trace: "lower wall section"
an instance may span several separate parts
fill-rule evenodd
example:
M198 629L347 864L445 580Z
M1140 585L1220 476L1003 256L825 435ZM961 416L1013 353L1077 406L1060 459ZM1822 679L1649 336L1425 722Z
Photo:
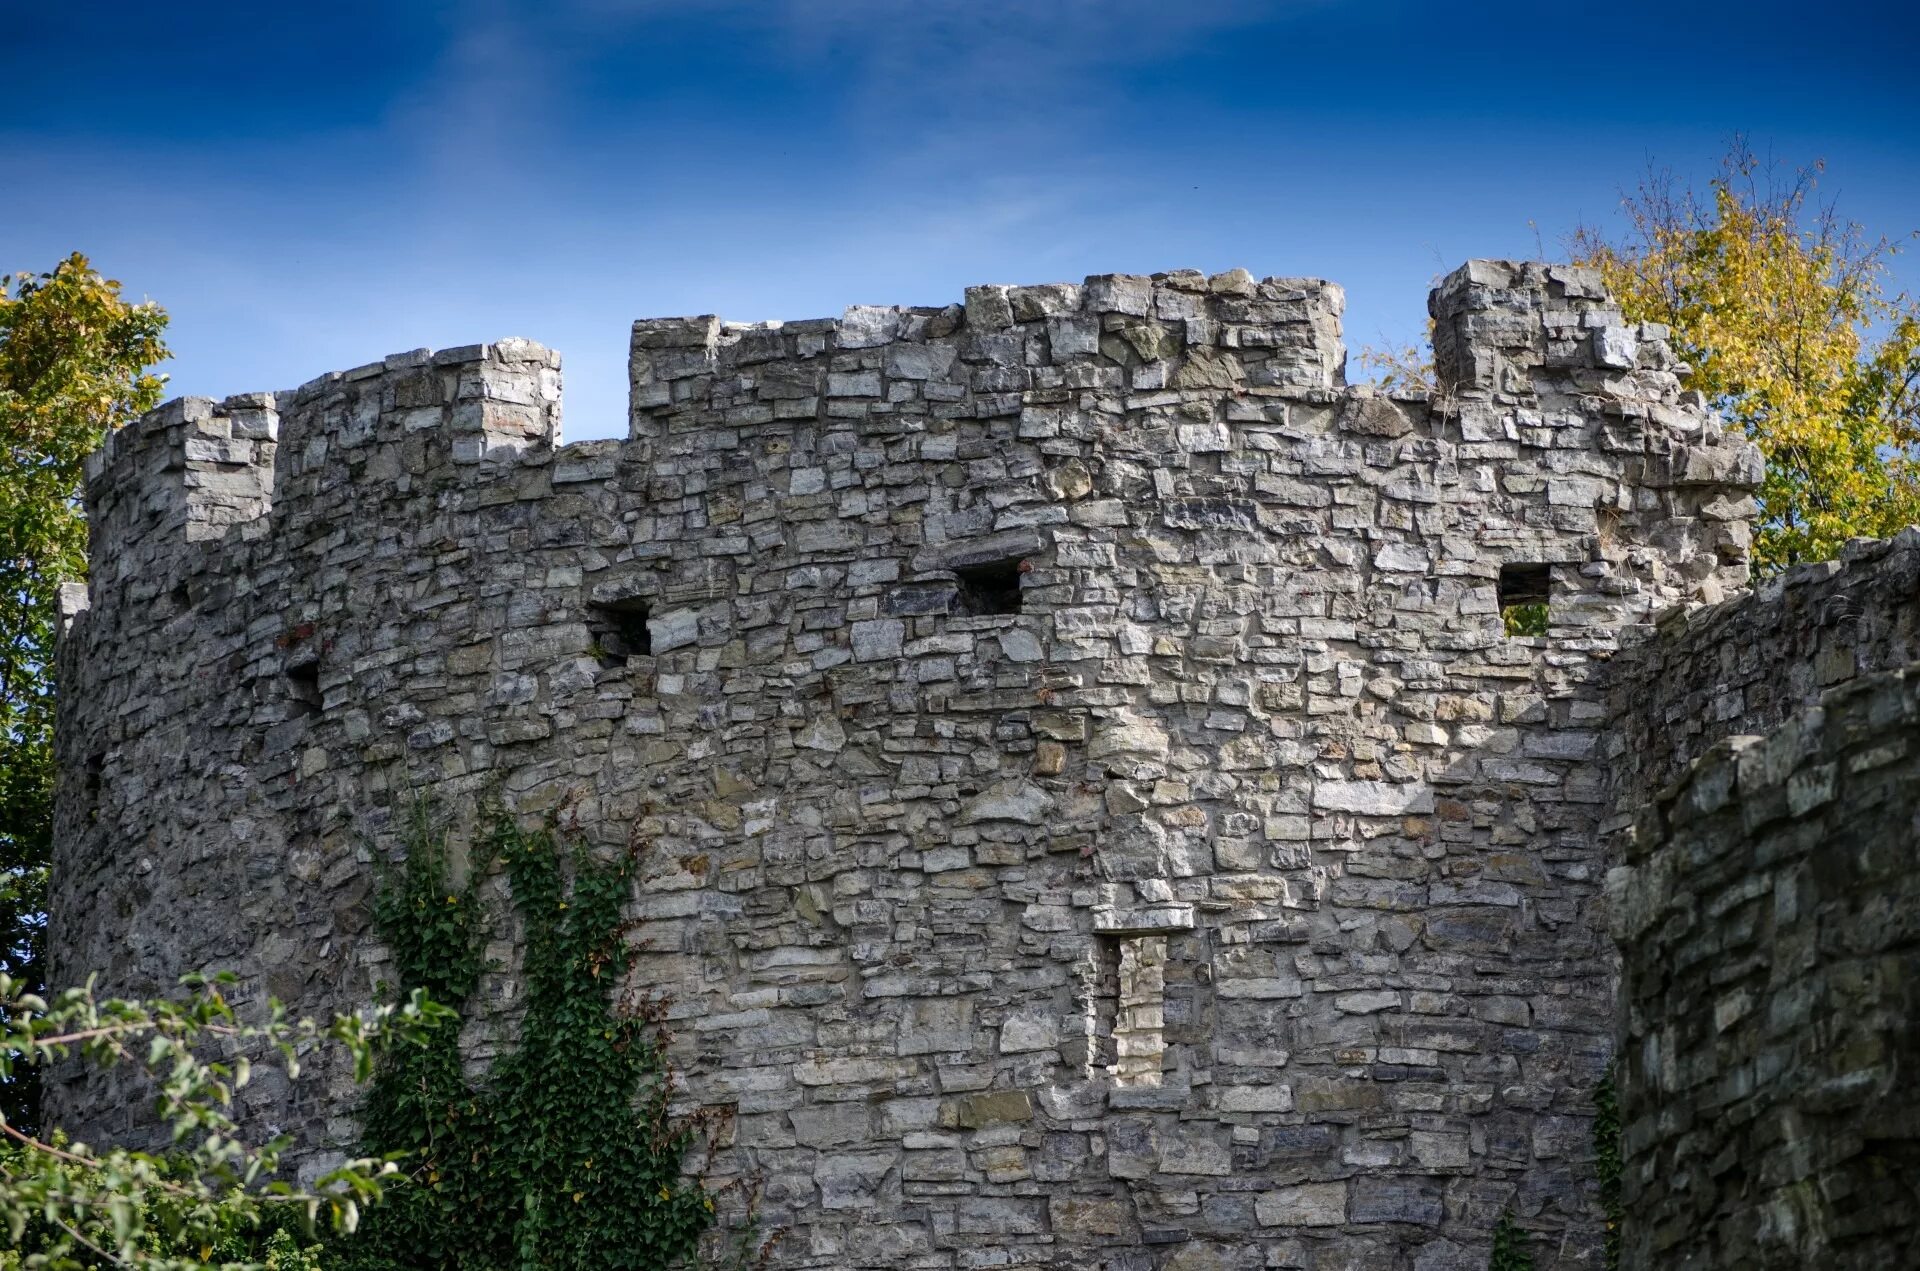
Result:
M1920 1265L1920 867L1920 665L1859 679L1788 719L1768 737L1735 737L1719 742L1641 814L1624 864L1611 875L1614 932L1624 955L1619 1056L1625 1156L1626 1268L1883 1268Z

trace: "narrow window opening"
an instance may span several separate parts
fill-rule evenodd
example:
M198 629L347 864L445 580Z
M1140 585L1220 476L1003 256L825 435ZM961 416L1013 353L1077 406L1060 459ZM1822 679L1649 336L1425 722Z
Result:
M1114 1031L1115 1057L1112 1072L1117 1085L1159 1086L1163 1075L1165 974L1168 944L1166 935L1127 937L1120 945L1118 1002Z
M104 753L96 753L87 758L85 766L84 805L89 823L95 822L99 819L100 800L103 783L104 761L105 757Z
M319 681L320 677L320 663L316 660L289 666L286 671L286 678L293 707L292 713L295 717L316 714L321 710L323 699Z
M1547 633L1553 568L1548 564L1508 564L1501 567L1498 585L1498 604L1507 636L1543 636Z
M955 569L957 587L951 612L957 616L977 616L1020 613L1022 606L1021 576L1029 569L1025 560L1014 558Z
M171 599L174 606L177 610L185 610L191 606L191 601L189 585L183 580L171 590Z
M631 597L590 605L589 610L589 629L593 639L593 652L603 667L624 667L632 656L652 654L651 635L648 624L650 605L645 600Z
M1119 1006L1119 989L1120 941L1102 936L1095 941L1093 977L1086 1003L1086 1029L1087 1037L1086 1070L1089 1077L1111 1073L1116 1059L1115 1032Z

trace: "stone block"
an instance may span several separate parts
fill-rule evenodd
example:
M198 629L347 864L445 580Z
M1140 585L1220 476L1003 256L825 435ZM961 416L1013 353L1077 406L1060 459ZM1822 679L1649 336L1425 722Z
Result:
M1025 1122L1033 1117L1031 1094L1023 1090L974 1093L962 1096L943 1105L941 1111L941 1124L967 1129L979 1129L990 1125Z
M1347 1219L1348 1183L1340 1182L1310 1183L1278 1188L1256 1194L1255 1209L1260 1225L1268 1227L1326 1227L1343 1225Z

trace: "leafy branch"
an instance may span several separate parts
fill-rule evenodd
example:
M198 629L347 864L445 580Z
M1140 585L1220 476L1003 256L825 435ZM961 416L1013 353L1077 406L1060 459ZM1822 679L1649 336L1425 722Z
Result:
M291 1082L301 1071L301 1054L326 1044L344 1050L359 1081L370 1077L376 1044L418 1045L452 1014L417 992L402 1003L323 1023L290 1019L279 1002L269 1002L261 1019L245 1020L226 997L234 976L188 977L181 1000L100 999L92 982L47 999L0 973L0 1078L75 1057L98 1069L125 1069L133 1084L153 1091L156 1113L169 1130L173 1150L164 1156L119 1147L100 1151L56 1133L44 1138L0 1119L0 1215L21 1268L43 1271L102 1265L157 1271L187 1271L208 1266L212 1249L232 1246L234 1233L291 1219L308 1229L319 1223L340 1233L354 1230L365 1206L378 1199L396 1167L376 1158L349 1161L302 1189L277 1176L288 1136L252 1144L233 1114L235 1095L250 1083L260 1060L277 1065ZM232 1271L268 1265L243 1259L217 1264Z

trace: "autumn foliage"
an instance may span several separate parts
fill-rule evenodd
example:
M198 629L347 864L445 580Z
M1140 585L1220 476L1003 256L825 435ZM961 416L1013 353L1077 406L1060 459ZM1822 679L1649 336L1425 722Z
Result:
M1668 324L1675 348L1691 366L1684 385L1700 392L1762 449L1768 463L1755 536L1755 565L1762 573L1833 556L1849 537L1885 537L1920 517L1920 304L1886 290L1893 241L1874 238L1813 198L1819 165L1782 180L1738 143L1703 196L1657 174L1623 201L1630 232L1616 241L1584 228L1571 241L1575 258L1598 268L1629 319Z

